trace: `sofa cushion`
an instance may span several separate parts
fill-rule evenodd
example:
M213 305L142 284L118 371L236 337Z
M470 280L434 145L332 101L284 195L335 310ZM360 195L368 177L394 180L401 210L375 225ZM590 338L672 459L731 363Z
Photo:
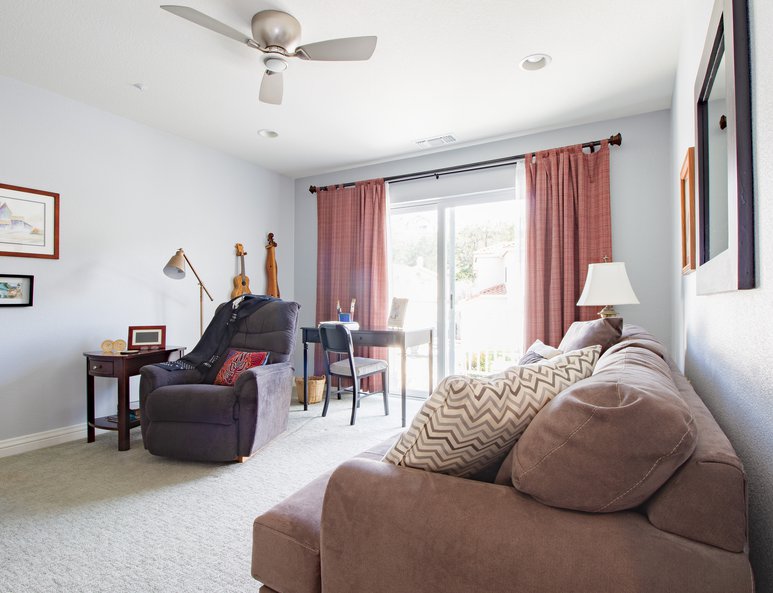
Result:
M513 457L512 480L516 488L551 506L591 512L611 512L636 507L649 498L691 454L695 446L696 428L690 409L679 396L666 363L652 351L633 346L603 356L604 368L589 378L570 387L541 411L527 429L516 446Z
M172 385L161 387L153 391L146 399L142 413L150 422L163 422L202 423L228 425L233 424L238 416L235 393L233 387L204 384L188 384L184 385Z
M603 353L620 339L623 325L623 319L619 317L611 317L582 322L574 322L567 331L558 347L563 353L596 345L600 345Z
M518 365L531 364L539 363L540 361L553 358L564 353L560 350L544 344L541 340L536 340L528 349L521 359L518 361Z
M386 456L384 460L399 465L465 477L478 473L491 463L501 460L540 409L556 395L574 383L590 375L599 356L600 348L595 346L553 358L538 365L515 366L489 378L477 378L466 376L449 376L442 381Z
M269 353L264 351L257 352L230 349L227 353L224 361L214 381L214 384L221 385L232 386L243 372L248 369L253 367L265 365L268 361Z

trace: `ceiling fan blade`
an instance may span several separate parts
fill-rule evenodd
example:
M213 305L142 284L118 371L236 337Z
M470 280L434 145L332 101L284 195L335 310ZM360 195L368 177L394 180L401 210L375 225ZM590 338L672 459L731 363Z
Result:
M171 5L162 5L161 8L169 12L210 30L231 38L239 42L247 44L256 44L251 38L231 27L190 7Z
M301 46L297 49L298 54L304 59L320 61L355 61L368 60L372 55L375 49L377 40L377 36L364 36L362 37L355 37L335 39L308 44Z
M260 89L259 100L265 103L280 105L282 101L283 93L283 76L282 72L274 72L267 70L263 77Z

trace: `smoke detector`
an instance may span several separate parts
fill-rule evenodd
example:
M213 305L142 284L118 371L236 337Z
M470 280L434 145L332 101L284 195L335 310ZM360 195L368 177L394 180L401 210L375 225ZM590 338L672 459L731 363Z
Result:
M427 149L439 147L453 143L457 141L451 133L442 135L418 140L415 141L420 149Z

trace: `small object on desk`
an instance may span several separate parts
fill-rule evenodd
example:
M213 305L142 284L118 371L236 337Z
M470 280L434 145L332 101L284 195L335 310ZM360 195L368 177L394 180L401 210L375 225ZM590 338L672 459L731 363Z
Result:
M341 322L347 323L352 321L351 315L348 313L340 313L339 311L338 316L338 321Z
M354 298L351 300L350 311L350 321L353 320L355 307L356 302L356 298Z
M113 352L114 348L114 343L113 341L108 339L103 341L100 346L102 352L109 354L109 353Z
M342 310L340 304L340 300L337 300L336 305L336 311L339 318L342 313Z
M122 339L118 339L113 342L113 352L119 352L127 349L127 345L126 341Z
M140 350L124 350L119 352L120 355L127 355L136 354L140 352Z
M387 322L388 327L397 328L403 328L407 309L408 299L406 298L402 298L394 297L391 304L389 316Z

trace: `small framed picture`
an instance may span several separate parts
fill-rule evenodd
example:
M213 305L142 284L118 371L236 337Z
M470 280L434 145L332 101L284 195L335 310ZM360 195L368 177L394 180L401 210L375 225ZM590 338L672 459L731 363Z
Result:
M51 192L4 184L0 183L0 256L8 256L59 259L59 194Z
M130 326L128 338L128 350L152 350L165 348L165 342L166 326Z
M402 329L404 326L406 313L408 302L408 298L400 298L394 297L392 300L390 311L387 323L388 327Z
M10 275L0 274L0 306L6 306L27 307L33 305L34 275Z

